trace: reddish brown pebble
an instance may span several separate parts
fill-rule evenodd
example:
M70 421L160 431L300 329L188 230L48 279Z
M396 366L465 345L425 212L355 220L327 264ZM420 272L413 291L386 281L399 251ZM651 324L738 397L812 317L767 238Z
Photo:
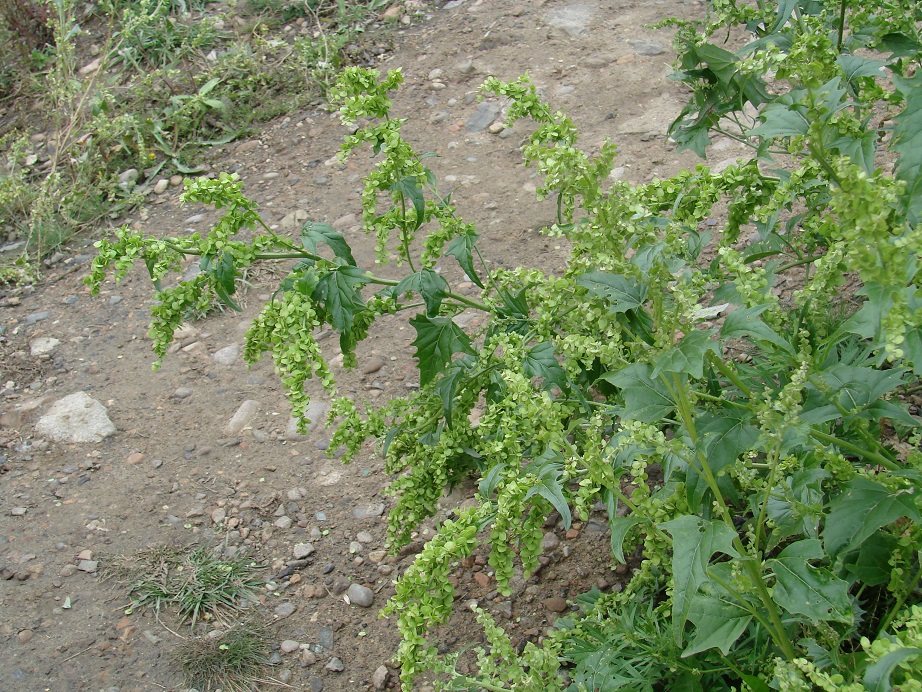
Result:
M486 587L490 584L490 579L488 575L482 572L477 572L473 575L475 580L481 587Z
M23 630L18 633L18 638L21 644L25 644L32 640L33 634L32 630Z
M560 597L552 597L545 600L544 604L547 609L552 612L559 613L564 612L568 606L566 600Z

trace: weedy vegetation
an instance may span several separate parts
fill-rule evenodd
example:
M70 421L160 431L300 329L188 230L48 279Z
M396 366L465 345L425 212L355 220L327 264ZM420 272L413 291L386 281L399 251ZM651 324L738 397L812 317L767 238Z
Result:
M233 1L219 14L208 0L103 0L97 3L76 3L71 0L3 0L0 9L0 244L20 243L16 262L7 262L0 272L2 282L28 281L44 259L77 233L92 231L138 206L159 179L207 172L209 152L250 132L253 125L320 99L345 63L367 61L359 39L382 5L382 0L314 0L295 3L251 3L257 10L240 16ZM300 8L293 31L283 32L284 6Z
M334 441L351 457L374 437L392 477L389 540L394 549L406 542L452 481L471 475L479 480L477 503L445 521L401 578L384 612L396 618L402 639L397 655L407 691L419 676L433 677L444 690L922 690L922 547L920 421L903 402L920 388L922 335L919 252L922 247L922 9L914 2L787 0L775 3L714 0L702 24L675 23L679 58L675 77L690 87L691 101L670 132L678 144L704 155L715 132L750 145L752 154L717 174L705 166L637 186L609 179L616 151L610 143L592 158L579 148L575 123L540 100L531 82L487 80L482 92L506 99L506 122L528 119L536 126L522 152L543 178L539 197L556 196L560 219L544 233L567 238L572 249L565 273L557 277L532 268L497 269L481 257L476 229L461 219L418 153L401 137L405 120L391 116L390 94L402 83L401 73L347 68L329 98L358 129L344 141L343 157L367 146L378 156L362 192L364 229L375 238L382 262L393 252L407 272L401 280L387 280L356 264L347 241L331 227L309 221L295 240L269 230L233 175L189 182L184 196L225 210L206 237L152 238L126 228L101 243L89 282L94 289L140 260L160 282L188 255L201 257L201 274L158 290L151 329L156 354L162 358L184 313L205 295L233 304L234 278L257 259L295 260L290 273L247 333L247 360L270 354L287 388L295 415L304 417L306 379L316 376L332 395L336 386L314 336L323 324L338 332L346 366L380 315L409 312L421 390L376 408L342 396L333 403ZM620 592L590 592L578 598L579 614L556 621L554 633L516 653L508 634L485 612L477 612L488 642L471 673L457 670L458 653L440 653L434 631L453 616L452 566L487 542L500 593L509 593L514 567L535 571L544 521L555 511L566 524L601 507L608 516L613 564L639 548L642 562ZM481 292L475 297L456 291L434 267L447 256ZM452 318L471 309L487 316L483 328L468 334ZM248 243L236 235L247 227L259 231ZM776 287L784 279L798 286L782 294Z

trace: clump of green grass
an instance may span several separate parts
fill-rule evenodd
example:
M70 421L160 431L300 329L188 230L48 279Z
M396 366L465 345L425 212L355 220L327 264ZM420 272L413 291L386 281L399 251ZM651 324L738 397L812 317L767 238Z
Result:
M221 633L214 632L202 637L190 638L181 646L176 655L176 660L185 677L186 685L202 692L221 691L225 692L249 692L254 689L263 689L272 682L264 678L264 671L269 659L269 648L266 635L262 628L251 623L241 623Z
M179 618L190 623L192 627L201 620L227 621L230 614L239 611L254 594L262 582L256 576L257 565L241 557L228 558L217 556L209 549L202 547L188 548L156 547L140 551L134 555L115 558L106 571L105 576L127 583L132 604L130 608L152 608L159 613L162 609L173 609Z

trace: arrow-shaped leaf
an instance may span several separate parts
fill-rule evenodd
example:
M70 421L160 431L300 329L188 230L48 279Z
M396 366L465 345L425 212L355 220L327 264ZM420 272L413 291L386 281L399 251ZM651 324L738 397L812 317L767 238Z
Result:
M696 330L685 335L677 345L658 356L654 362L654 367L651 377L656 378L661 372L686 373L697 379L703 378L703 368L706 355L708 351L718 352L718 344L710 338L717 330Z
M415 292L423 299L426 305L426 314L430 317L437 316L441 303L448 293L448 285L444 278L434 271L428 268L410 275L401 280L399 284L389 290L395 298L407 292Z
M423 387L432 381L438 373L445 371L446 365L450 363L454 354L461 352L475 355L470 345L470 337L448 317L436 317L432 318L422 315L418 315L409 321L418 334L413 344L416 348L415 356L419 359L420 381Z
M526 354L523 360L523 368L529 377L538 377L543 379L542 387L547 390L555 386L564 392L568 387L568 381L566 373L556 359L552 342L542 342L531 348Z
M625 312L641 307L647 298L647 286L639 285L624 276L615 274L597 272L582 275L577 280L578 284L588 289L592 294L605 300L609 303L609 310L613 313Z
M659 526L670 533L673 539L673 551L672 568L674 584L673 605L673 629L676 642L681 643L683 638L684 626L689 617L693 602L700 586L709 580L707 570L711 557L718 551L734 557L740 557L732 544L736 535L731 528L721 521L707 521L696 516L685 515Z
M314 298L316 302L323 306L330 324L341 334L348 333L351 329L356 314L364 308L364 303L358 289L366 283L367 279L362 271L356 267L343 265L321 277L314 291Z
M688 613L688 618L696 627L694 638L680 656L684 658L712 648L718 648L725 656L729 654L730 649L746 628L752 619L752 615L727 595L716 596L699 593L693 597Z
M825 556L820 540L804 539L788 546L775 558L765 563L774 573L776 581L773 591L773 600L792 614L804 615L816 624L821 621L853 622L854 615L848 593L848 583L836 577L826 568L811 566L810 560L822 560Z
M675 404L664 385L651 377L653 366L645 363L634 363L619 371L605 374L600 378L621 389L621 393L625 401L624 418L650 423L655 422L675 409Z
M334 253L338 257L351 266L355 266L356 262L352 255L350 247L341 234L328 224L308 221L301 229L301 244L310 252L316 254L319 243L327 245Z
M908 517L917 522L922 521L911 491L893 491L877 483L862 477L857 477L850 482L845 491L832 500L823 533L823 539L827 551L833 557L859 546L879 529L903 517Z

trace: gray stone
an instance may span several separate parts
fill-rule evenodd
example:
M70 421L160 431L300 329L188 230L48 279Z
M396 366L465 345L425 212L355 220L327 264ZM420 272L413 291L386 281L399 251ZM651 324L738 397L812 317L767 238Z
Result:
M40 311L26 316L25 321L25 326L30 326L36 323L44 320L48 318L51 312L47 311Z
M329 408L329 404L326 400L313 399L309 404L305 413L305 417L308 422L308 433L313 432L324 424ZM286 439L293 441L298 441L306 439L306 436L299 433L297 429L297 420L293 417L289 419L285 435Z
M595 14L595 8L589 5L579 4L574 4L557 8L551 11L546 15L545 20L550 26L562 29L572 38L581 38L587 34Z
M243 430L252 420L255 416L259 407L259 402L252 400L247 400L243 402L229 421L224 430L225 436L232 436L237 434Z
M95 573L98 568L98 561L94 560L80 560L77 565L78 570L88 573Z
M374 599L374 594L372 590L367 587L357 584L351 584L345 593L351 604L366 608L370 607L373 603Z
M636 54L642 56L655 56L663 54L666 50L663 45L655 41L640 39L628 41L634 49Z
M380 370L385 365L386 361L382 356L373 356L364 363L361 369L363 374L372 374Z
M307 210L299 209L284 216L280 223L280 224L283 229L290 230L300 226L302 224L307 220L309 216Z
M283 653L292 653L296 651L300 648L300 643L296 641L292 640L285 640L281 643L280 648Z
M168 188L170 184L170 180L163 178L158 180L153 189L153 192L158 195L163 194Z
M297 559L302 559L309 556L315 552L314 546L310 543L299 543L294 546L293 551L293 556Z
M58 339L47 337L41 337L32 340L30 343L30 352L32 356L39 356L51 353L60 343Z
M192 390L187 387L178 387L170 396L171 399L182 400L187 398L192 395Z
M342 672L344 669L344 665L341 659L334 657L329 661L325 667L328 670L335 672Z
M27 508L23 507L15 507L10 510L10 516L23 516L28 512Z
M560 542L558 537L553 532L549 532L544 535L541 541L540 547L544 552L550 551L554 549L558 546Z
M309 683L311 692L323 692L324 688L324 684L322 679L320 677L311 675L309 679Z
M131 168L126 170L119 174L118 178L120 183L130 185L136 183L140 176L138 169Z
M283 602L277 606L274 610L275 615L279 618L286 618L290 616L295 612L297 608L293 603L289 602Z
M496 103L488 102L483 102L478 105L477 112L466 122L466 129L470 132L479 132L484 130L490 126L496 119L500 112L500 107Z
M116 427L109 418L106 408L99 402L91 398L84 392L77 392L61 399L54 403L47 414L41 417L36 425L36 432L43 437L62 442L78 443L83 442L99 442L115 433Z
M357 541L364 544L372 543L374 539L372 535L366 531L359 531L356 536Z
M376 504L359 507L354 508L352 513L354 518L362 520L367 519L373 519L381 516L384 512L384 507L383 503Z
M318 643L323 649L332 650L334 645L333 630L331 626L322 626L318 633Z
M230 366L234 365L239 357L241 350L240 344L232 344L215 352L212 357L215 363L225 366Z
M278 518L273 524L280 529L285 530L290 529L293 523L291 518L286 515Z
M372 683L375 690L385 690L389 676L389 672L386 666L380 665L374 672L372 679Z

